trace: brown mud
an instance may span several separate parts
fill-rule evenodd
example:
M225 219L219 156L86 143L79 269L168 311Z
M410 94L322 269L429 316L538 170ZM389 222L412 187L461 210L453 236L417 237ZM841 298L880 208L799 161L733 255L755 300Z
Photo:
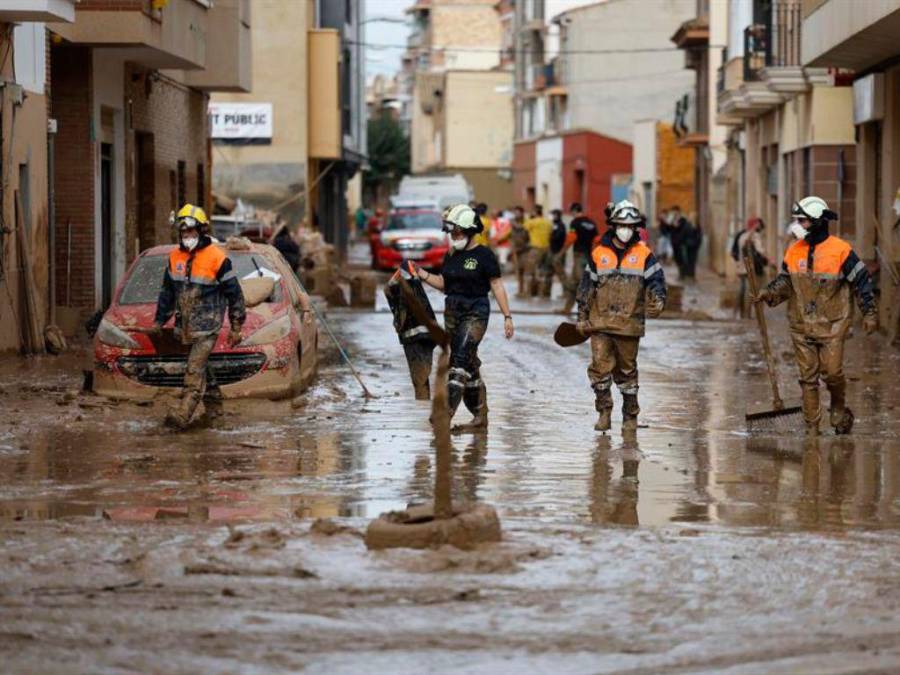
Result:
M813 442L795 433L748 434L743 427L746 410L766 406L771 391L751 321L649 321L639 354L641 414L637 434L622 436L618 391L611 434L594 433L587 345L561 350L551 340L559 316L519 316L515 340L506 342L495 313L480 349L491 415L488 432L453 437L453 503L484 501L498 508L504 541L466 552L455 549L367 552L361 534L373 516L433 500L434 464L428 401L415 401L402 349L393 334L389 312L333 314L329 318L378 400L365 401L341 363L326 353L316 385L297 402L229 401L224 415L183 435L165 429L159 407L107 401L80 391L86 355L0 360L0 660L6 672L136 671L240 671L379 672L466 671L642 672L726 670L737 672L895 672L900 666L900 380L900 355L882 339L856 336L847 344L848 403L858 419L850 437L827 433ZM796 367L791 358L777 359L784 398L798 395ZM791 354L782 312L770 312L774 353ZM686 304L719 318L686 289ZM514 306L550 310L554 305L536 299Z

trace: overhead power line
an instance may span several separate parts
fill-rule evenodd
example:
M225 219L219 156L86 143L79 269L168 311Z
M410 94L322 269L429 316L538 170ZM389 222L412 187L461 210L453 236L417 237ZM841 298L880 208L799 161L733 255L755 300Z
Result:
M450 52L473 53L499 53L528 54L532 53L530 49L496 48L464 47L423 47L404 44L395 44L360 42L348 40L347 43L374 49L409 49L419 52ZM648 47L601 49L564 49L554 50L554 54L560 55L579 54L625 54L648 53L670 53L683 51L680 47L673 46L671 47ZM722 49L725 45L708 45L706 49Z

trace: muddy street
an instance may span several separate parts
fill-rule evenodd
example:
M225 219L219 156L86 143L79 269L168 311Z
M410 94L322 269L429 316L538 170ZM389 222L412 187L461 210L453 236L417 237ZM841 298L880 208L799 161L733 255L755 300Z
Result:
M335 355L325 352L317 384L296 408L287 403L229 402L224 416L185 434L165 429L159 409L79 394L82 362L78 356L2 362L2 403L8 413L0 424L0 653L13 670L65 670L74 660L87 670L297 670L320 672L471 670L509 672L520 666L566 672L734 669L738 672L814 670L891 670L900 666L898 493L900 485L897 354L878 340L858 336L849 343L850 400L858 419L853 435L747 434L743 418L748 406L766 407L769 391L751 323L729 320L654 320L640 349L642 424L633 438L619 433L619 395L611 434L597 434L587 377L588 345L564 350L551 343L557 320L543 301L517 301L517 336L508 343L493 320L481 352L491 418L488 432L453 438L454 499L490 502L501 515L505 541L467 553L455 550L367 553L359 534L377 514L432 498L434 464L428 402L416 402L389 313L380 301L376 312L332 311L328 316L377 398L367 401ZM775 329L784 392L797 395L784 327Z

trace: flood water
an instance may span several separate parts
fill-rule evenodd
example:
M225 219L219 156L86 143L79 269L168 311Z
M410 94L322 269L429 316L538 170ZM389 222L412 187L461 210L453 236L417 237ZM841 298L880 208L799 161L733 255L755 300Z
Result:
M517 334L512 342L503 341L501 322L493 320L481 350L490 411L489 431L454 438L456 498L489 501L504 515L557 523L604 523L631 526L701 523L778 528L896 528L900 523L900 424L896 416L898 354L880 339L857 336L848 343L849 404L857 416L852 436L834 437L823 415L823 436L809 441L799 430L747 434L744 413L770 407L769 388L753 322L651 320L639 354L641 425L635 437L622 438L617 392L612 433L596 434L592 394L587 381L588 345L562 350L551 337L559 318L549 314L550 302L517 300L515 307L533 312L516 316ZM216 521L279 521L322 516L368 517L430 498L433 463L428 403L414 402L405 362L382 298L376 312L333 311L328 317L378 399L366 401L343 365L331 353L300 409L284 403L231 402L227 415L202 428L178 435L161 426L162 410L128 404L108 405L93 397L67 395L79 386L84 359L6 360L2 366L2 404L9 414L0 423L0 519L36 520L83 516L130 520L173 518ZM799 395L784 324L772 313L783 395L789 403ZM461 406L458 421L469 418Z

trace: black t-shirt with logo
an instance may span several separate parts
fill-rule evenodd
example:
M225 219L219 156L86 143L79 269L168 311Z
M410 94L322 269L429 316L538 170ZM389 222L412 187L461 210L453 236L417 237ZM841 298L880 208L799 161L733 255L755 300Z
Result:
M593 242L598 233L597 226L592 220L585 216L577 216L570 222L570 230L576 234L576 240L573 247L578 252L590 255L593 246Z
M445 259L442 272L445 292L448 296L461 296L471 298L486 297L490 290L490 280L501 277L501 270L496 256L490 249L483 246L477 246L471 250L459 251L451 251Z

